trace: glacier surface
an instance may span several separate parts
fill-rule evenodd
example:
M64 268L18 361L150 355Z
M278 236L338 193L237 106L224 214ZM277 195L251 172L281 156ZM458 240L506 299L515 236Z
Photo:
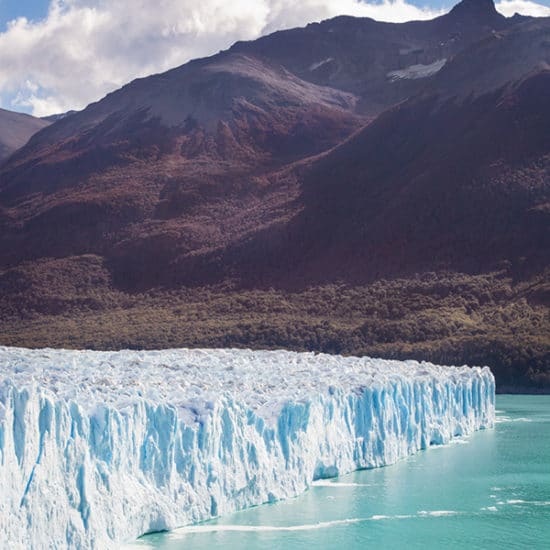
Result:
M269 352L242 350L182 350L105 352L25 349L0 347L0 537L7 548L112 548L148 532L174 528L258 504L299 495L317 480L356 470L390 464L406 455L494 425L494 378L488 368L444 367L412 361L403 362L279 351Z

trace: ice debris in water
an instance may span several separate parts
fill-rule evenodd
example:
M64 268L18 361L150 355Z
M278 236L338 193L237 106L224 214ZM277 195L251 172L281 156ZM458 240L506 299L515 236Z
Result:
M105 352L25 349L0 347L0 529L3 544L10 548L111 548L148 532L171 529L246 507L298 495L315 481L358 469L386 465L417 451L494 425L494 378L488 368L444 367L412 361L401 362L282 351L216 350L182 350Z

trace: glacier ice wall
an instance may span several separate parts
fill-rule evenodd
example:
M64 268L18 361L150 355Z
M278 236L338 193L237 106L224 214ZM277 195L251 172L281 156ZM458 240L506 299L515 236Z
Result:
M0 537L9 548L110 548L148 532L169 529L269 501L297 496L316 479L388 464L417 451L494 424L494 378L488 368L438 367L430 364L283 352L257 352L233 350L170 350L162 352L86 352L0 348Z

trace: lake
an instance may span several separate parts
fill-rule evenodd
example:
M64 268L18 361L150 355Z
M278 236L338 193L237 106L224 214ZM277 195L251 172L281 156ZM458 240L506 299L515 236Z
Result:
M478 432L467 439L419 453L392 466L359 472L318 483L305 494L295 499L257 507L215 520L169 532L143 537L131 546L136 549L240 550L360 549L380 546L386 549L504 549L550 549L550 396L497 395L497 423L494 429Z

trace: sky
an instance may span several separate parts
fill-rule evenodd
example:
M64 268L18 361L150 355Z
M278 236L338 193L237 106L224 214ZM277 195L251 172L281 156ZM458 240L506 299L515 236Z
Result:
M413 19L428 19L447 12L455 2L451 0L0 0L0 107L41 116L82 108L135 78L157 73L182 64L193 58L211 55L239 40L250 40L279 29L294 27L344 14L370 17L380 20L400 22ZM496 0L497 10L509 17L516 12L527 15L550 16L550 0Z

